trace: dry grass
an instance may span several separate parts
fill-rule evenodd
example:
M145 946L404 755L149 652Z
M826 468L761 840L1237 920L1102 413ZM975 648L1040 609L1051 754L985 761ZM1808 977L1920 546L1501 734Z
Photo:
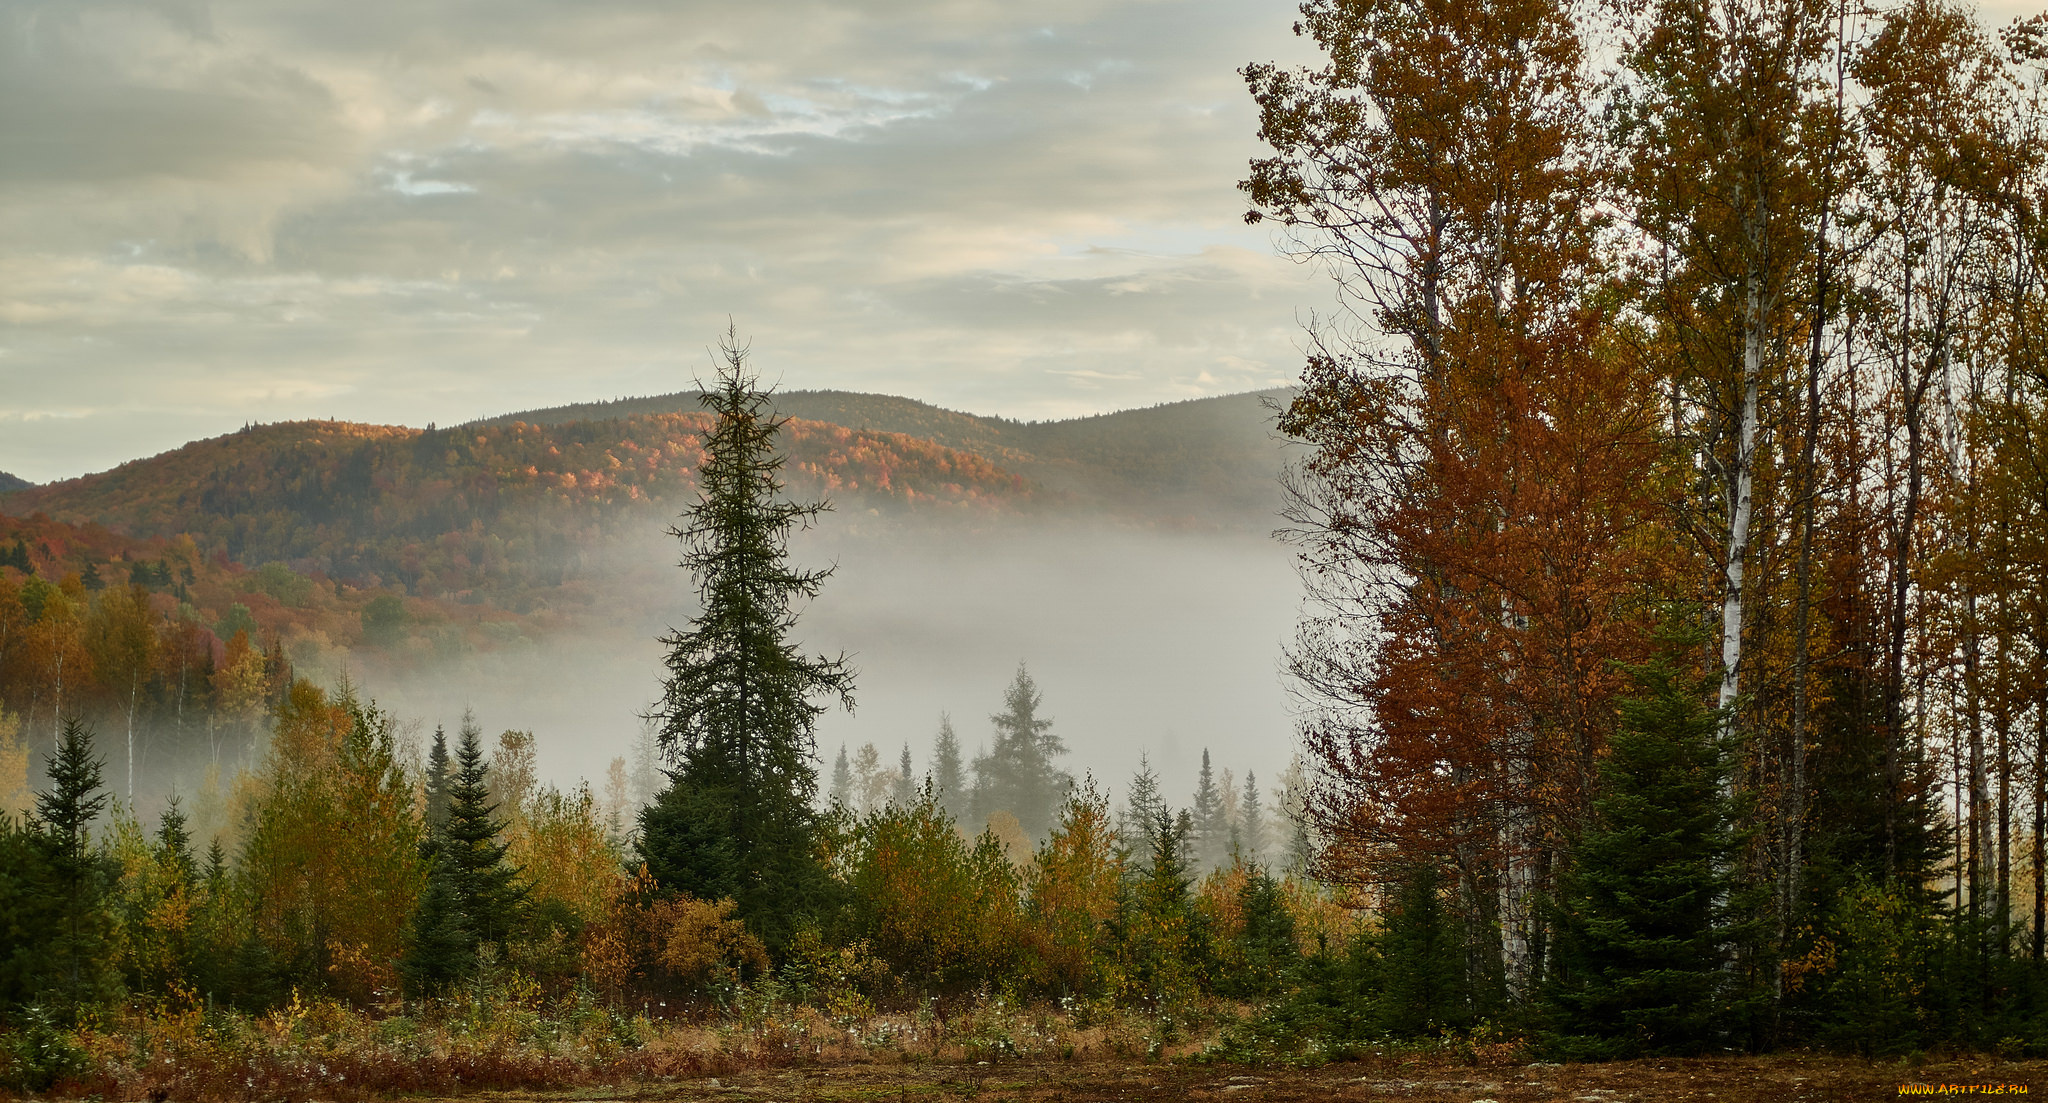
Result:
M1389 1050L1313 1068L1239 1065L1198 1058L1235 1011L1217 1004L1168 1017L1077 1006L1024 1006L993 995L879 1012L854 995L826 1001L823 1007L777 999L771 989L741 991L726 1006L662 1018L572 1001L543 1007L538 999L450 1000L405 1014L368 1014L326 1001L298 1001L259 1017L187 1011L104 1020L73 1034L86 1059L49 1094L72 1098L169 1101L308 1101L400 1096L572 1100L806 1099L1065 1103L1081 1100L1401 1100L1415 1103L1687 1101L1691 1103L1801 1103L1900 1097L1901 1085L1990 1085L2048 1085L2048 1064L1963 1056L1895 1063L1803 1054L1562 1066L1536 1063L1514 1044L1451 1044Z

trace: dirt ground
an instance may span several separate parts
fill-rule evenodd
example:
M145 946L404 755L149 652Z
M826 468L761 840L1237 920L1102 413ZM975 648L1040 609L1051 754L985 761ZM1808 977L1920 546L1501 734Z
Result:
M675 1101L868 1101L1010 1103L1090 1103L1108 1100L1177 1101L1402 1101L1406 1103L1552 1103L1665 1103L1828 1103L1931 1095L1942 1097L2030 1094L2033 1086L2048 1094L2048 1061L2006 1062L1990 1058L1934 1060L1919 1065L1828 1056L1785 1055L1765 1057L1648 1060L1594 1065L1425 1066L1421 1064L1335 1064L1310 1070L1098 1061L955 1064L860 1064L742 1072L718 1078L684 1080L547 1095L502 1094L482 1098L557 1103L606 1100Z

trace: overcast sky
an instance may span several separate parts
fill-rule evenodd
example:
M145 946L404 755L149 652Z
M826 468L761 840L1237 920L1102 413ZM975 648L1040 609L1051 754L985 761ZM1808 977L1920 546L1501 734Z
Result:
M0 23L0 469L39 481L79 474L255 421L324 416L421 425L574 400L682 390L729 314L754 339L757 367L789 389L831 387L901 394L971 411L1041 419L1270 386L1298 373L1299 319L1331 298L1312 272L1277 257L1266 230L1245 227L1235 183L1257 149L1254 114L1236 69L1251 59L1304 59L1289 0L702 0L682 1L167 0L159 3L5 0Z

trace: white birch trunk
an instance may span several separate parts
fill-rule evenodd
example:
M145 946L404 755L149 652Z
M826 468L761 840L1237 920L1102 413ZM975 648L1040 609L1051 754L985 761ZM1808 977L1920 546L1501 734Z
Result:
M1753 512L1754 463L1758 430L1759 385L1764 343L1761 274L1752 269L1746 283L1742 394L1738 444L1729 475L1729 522L1724 569L1724 594L1722 616L1722 648L1723 677L1717 701L1723 711L1722 730L1724 737L1731 733L1735 722L1733 705L1738 695L1745 594L1744 570Z

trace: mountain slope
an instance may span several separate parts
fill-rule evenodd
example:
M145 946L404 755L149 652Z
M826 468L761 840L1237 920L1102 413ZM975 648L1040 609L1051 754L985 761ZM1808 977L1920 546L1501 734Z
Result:
M778 414L862 430L904 434L981 456L1050 490L1095 506L1155 519L1179 517L1254 518L1257 525L1267 525L1278 504L1277 479L1284 448L1273 432L1270 402L1284 402L1290 391L1283 389L1185 401L1070 420L1026 422L955 412L906 398L839 391L790 391L773 396ZM504 415L478 424L558 424L700 409L696 391L557 407Z
M0 470L0 494L5 494L14 491L28 488L34 485L26 480Z
M71 523L96 523L139 538L190 535L202 549L249 564L271 561L368 587L395 582L412 594L493 601L524 612L577 573L582 549L625 527L656 528L690 501L711 415L699 412L537 425L522 422L433 430L327 422L300 422L252 427L100 473L10 494L0 509L17 516L39 513ZM878 511L1013 510L1032 496L1025 481L977 456L903 436L795 420L785 429L785 480L798 497L827 496Z

